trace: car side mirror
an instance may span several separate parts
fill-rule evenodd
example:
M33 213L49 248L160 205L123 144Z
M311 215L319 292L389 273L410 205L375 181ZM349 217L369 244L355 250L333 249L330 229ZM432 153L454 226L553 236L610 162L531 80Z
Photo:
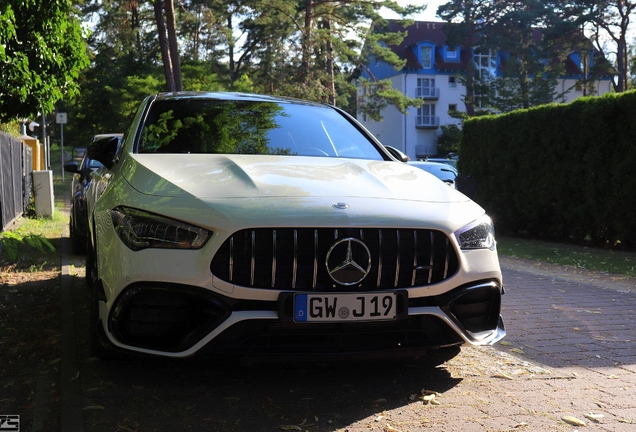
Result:
M79 167L77 162L70 162L68 163L63 165L63 168L65 172L67 172L75 174L79 173Z
M88 146L87 151L88 157L98 161L107 168L110 169L114 166L117 161L116 154L119 141L119 137L113 137L109 139L97 141Z
M409 156L405 154L396 148L395 148L391 146L385 146L386 150L396 159L401 162L405 163L409 160L410 160Z

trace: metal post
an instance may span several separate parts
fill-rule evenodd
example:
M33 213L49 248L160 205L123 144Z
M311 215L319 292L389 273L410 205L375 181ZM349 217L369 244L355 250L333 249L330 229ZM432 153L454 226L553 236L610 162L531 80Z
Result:
M58 112L57 114L56 112L56 123L60 124L61 126L61 154L62 174L62 179L64 182L64 138L63 129L64 125L67 121L67 113Z
M61 171L62 176L62 180L63 182L65 178L64 171L64 135L63 133L64 123L61 123L61 161L62 173Z
M43 112L42 115L42 144L44 145L45 161L45 168L50 171L50 149L48 143L46 132L46 116Z

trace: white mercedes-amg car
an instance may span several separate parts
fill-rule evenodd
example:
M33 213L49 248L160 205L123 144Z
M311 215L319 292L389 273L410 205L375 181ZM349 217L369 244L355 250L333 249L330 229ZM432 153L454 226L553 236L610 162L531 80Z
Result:
M86 277L92 288L92 347L97 356L120 350L182 358L203 352L282 358L442 354L453 357L462 345L491 345L506 335L500 313L503 286L492 222L480 206L426 172L401 162L348 114L333 106L261 95L185 92L153 95L144 100L120 145L116 140L89 148L89 155L106 166L95 174L88 193L90 235Z

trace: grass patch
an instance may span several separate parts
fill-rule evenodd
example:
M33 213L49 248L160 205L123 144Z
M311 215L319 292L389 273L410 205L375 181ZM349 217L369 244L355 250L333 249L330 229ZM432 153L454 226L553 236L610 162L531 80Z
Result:
M63 213L66 198L69 191L70 181L68 177L62 182L61 161L61 149L53 144L51 148L51 166L53 173L54 201L55 209L52 217L36 217L32 202L26 214L19 218L13 226L8 227L7 231L0 233L0 240L2 244L2 250L0 254L0 269L1 279L10 278L10 273L59 271L61 267L60 256L60 250L62 246L62 239L63 227L68 224L68 216Z
M572 245L545 242L537 240L522 239L507 237L497 237L497 249L500 256L505 256L579 268L589 270L629 276L636 276L636 253L591 248Z

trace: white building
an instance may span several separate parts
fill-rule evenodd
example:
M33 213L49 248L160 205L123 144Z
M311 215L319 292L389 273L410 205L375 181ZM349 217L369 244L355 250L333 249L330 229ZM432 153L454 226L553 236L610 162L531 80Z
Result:
M362 76L367 79L389 79L394 87L411 98L419 97L425 100L420 108L410 108L405 115L392 105L382 111L383 120L379 122L374 121L359 113L358 118L383 144L392 146L402 151L413 159L437 155L436 141L441 125L458 122L447 113L451 110L467 111L463 101L466 90L457 77L466 72L466 65L470 55L460 47L452 50L445 44L446 36L442 30L443 22L416 22L405 29L396 21L390 21L388 29L395 32L407 30L408 34L399 46L392 46L391 49L407 63L402 70L398 70L383 62L375 62L369 65L369 71L364 71ZM566 74L560 79L556 92L565 94L557 102L569 102L584 95L584 89L578 84L583 78L583 65L577 52L570 55L565 62ZM506 58L500 54L471 54L474 66L482 75L501 76L501 64ZM612 90L612 77L608 75L593 82L593 91L586 90L587 94L602 95ZM591 51L589 61L590 67L599 53ZM358 90L360 97L362 90L360 86Z

